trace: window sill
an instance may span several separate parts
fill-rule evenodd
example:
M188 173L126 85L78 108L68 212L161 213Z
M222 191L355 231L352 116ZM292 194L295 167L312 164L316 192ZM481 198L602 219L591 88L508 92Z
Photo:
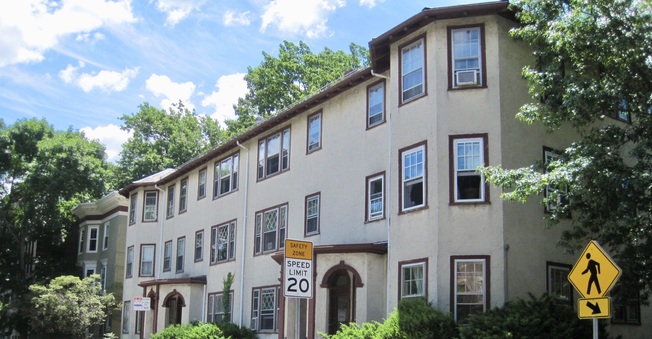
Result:
M402 210L397 214L402 215L407 214L419 211L428 209L428 205L424 205L424 206L414 208L407 210Z

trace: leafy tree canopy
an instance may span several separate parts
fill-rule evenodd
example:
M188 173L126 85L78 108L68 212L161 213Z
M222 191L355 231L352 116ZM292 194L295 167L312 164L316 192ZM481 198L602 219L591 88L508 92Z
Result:
M103 293L99 281L99 274L82 279L74 276L61 276L53 279L46 285L33 284L29 288L32 293L33 316L30 325L36 333L67 335L79 338L83 338L86 329L91 326L103 324L110 311L119 305L111 293Z
M523 73L529 85L533 101L521 107L518 117L525 122L542 124L550 132L558 131L561 126L571 127L579 137L563 151L560 158L544 168L541 164L515 169L503 169L499 166L483 169L489 181L504 189L503 199L521 201L540 194L548 187L558 188L542 202L555 202L560 194L567 194L567 201L546 216L549 226L566 220L571 226L562 236L560 244L571 251L583 247L589 239L594 239L607 248L624 272L620 281L635 288L652 288L652 274L652 189L652 78L652 17L650 4L639 0L518 0L513 2L522 25L512 30L513 36L527 43L533 48L536 64L524 68Z
M227 122L229 133L234 135L250 126L255 122L255 116L268 117L312 94L317 93L320 89L338 79L348 72L366 67L370 64L368 50L364 47L351 42L349 54L340 50L336 51L326 48L318 54L313 53L306 43L300 41L298 45L285 40L279 47L278 58L263 51L264 60L256 67L248 67L248 72L245 76L248 92L244 98L240 98L234 107L238 118Z
M3 309L0 318L0 328L13 327L22 331L26 329L26 289L31 283L49 279L71 269L75 264L64 254L69 247L65 242L72 240L67 235L77 226L71 209L79 203L100 198L107 191L103 180L109 175L104 157L104 147L96 141L89 141L78 131L56 131L44 120L18 120L14 125L0 127L0 182L4 183L0 187L0 293L12 292L12 299ZM37 250L33 257L26 257L26 244L35 244ZM26 275L25 267L34 267L33 271Z
M223 140L223 134L216 120L206 116L199 116L185 108L184 104L180 102L167 111L155 108L146 103L141 104L137 113L121 116L123 124L121 128L133 134L123 146L118 163L120 174L119 186L123 186L128 183L167 168L174 168L216 146Z

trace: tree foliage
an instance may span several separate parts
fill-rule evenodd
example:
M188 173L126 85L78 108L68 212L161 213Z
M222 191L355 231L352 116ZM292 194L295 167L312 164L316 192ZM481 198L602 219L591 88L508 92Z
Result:
M235 134L252 125L255 121L255 116L266 118L310 95L316 93L322 88L340 78L349 71L360 69L369 65L368 50L364 47L351 42L349 54L340 50L336 51L326 48L318 54L313 53L307 44L301 41L298 45L285 40L279 47L278 58L263 51L264 60L256 67L249 67L245 79L247 83L248 92L244 98L240 98L234 107L238 118L227 122L229 134Z
M66 256L66 250L70 248L66 241L77 242L67 236L77 225L71 209L79 203L100 198L106 191L104 180L108 174L103 146L97 142L87 140L83 134L77 131L56 131L44 120L18 120L11 126L2 125L0 132L0 188L0 293L11 293L11 301L3 309L0 318L0 328L14 327L21 331L27 330L27 316L25 312L29 302L25 298L29 284L57 276L74 268L74 259ZM26 250L28 244L36 244L36 252L27 257ZM34 269L26 271L27 266Z
M652 68L652 16L649 3L637 0L611 0L595 1L573 0L518 0L513 2L522 25L512 31L514 37L526 42L533 48L536 64L524 68L523 75L528 82L533 101L521 107L517 116L525 122L541 124L552 134L565 126L575 131L579 137L564 150L559 160L553 162L544 169L541 164L515 169L503 169L498 166L485 169L488 181L504 189L503 199L523 202L530 197L540 195L548 186L558 189L542 202L556 201L559 194L566 194L567 201L546 216L549 226L566 220L571 227L561 235L560 244L571 250L582 248L588 239L595 239L609 250L624 271L621 282L650 291L652 280L652 191Z
M84 336L85 330L90 326L103 324L110 311L119 305L111 293L102 293L102 289L99 283L99 275L93 275L82 280L75 276L62 276L52 279L46 286L37 284L31 285L29 288L33 295L32 299L33 311L31 326L36 333L42 333L64 335L80 338Z
M166 168L174 168L216 146L222 141L223 134L216 120L206 116L199 116L185 108L184 104L180 102L167 111L155 108L147 103L140 104L138 113L121 116L123 123L121 128L133 134L124 145L118 163L120 174L119 187Z

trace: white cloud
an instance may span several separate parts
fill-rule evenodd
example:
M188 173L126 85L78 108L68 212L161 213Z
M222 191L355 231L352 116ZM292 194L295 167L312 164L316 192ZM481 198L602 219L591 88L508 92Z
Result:
M247 26L251 24L251 12L247 11L239 13L229 10L227 10L223 17L223 25L228 26L240 25Z
M382 3L386 0L359 0L359 5L361 6L365 6L369 8L373 8L374 7L378 4Z
M166 14L166 25L174 26L175 25L190 15L193 10L199 10L204 1L205 0L156 0L156 6L158 10Z
M247 91L247 85L244 79L245 73L237 73L220 77L215 84L217 90L212 92L210 95L205 96L201 103L202 107L214 107L214 112L209 115L223 126L225 126L224 121L227 119L235 119L235 114L232 106L237 103L238 98L244 97Z
M163 97L163 98L160 104L162 108L167 109L171 108L173 104L177 104L181 100L186 108L191 111L194 109L194 105L190 102L190 98L195 89L195 85L192 82L178 83L173 82L169 77L162 75L152 74L146 82L146 88L157 97Z
M265 8L262 18L261 32L265 32L268 26L275 26L281 33L299 34L307 36L309 38L318 38L328 35L327 18L328 14L342 7L346 4L346 0L304 0L300 1L290 0L272 0Z
M104 27L118 25L135 21L132 11L130 0L119 0L115 1L101 0L64 0L57 2L46 0L22 0L3 5L0 14L0 67L11 64L43 61L45 51L57 46L63 37L69 35L85 34Z
M97 140L105 146L109 162L116 162L119 158L119 154L122 149L122 144L126 142L131 135L131 133L120 129L120 127L112 124L104 126L99 126L94 128L88 127L81 128L80 131L84 133L89 140Z
M78 73L79 69L84 68L86 63L80 62L78 67L70 65L59 73L60 78L66 83L72 83L80 88L85 92L89 92L96 88L108 93L111 92L119 92L126 89L131 79L135 78L138 73L139 68L138 67L130 69L128 68L121 72L103 70L96 74L92 73Z
M105 35L99 32L96 32L92 34L87 32L85 33L79 33L76 38L75 40L77 41L90 42L92 43L96 41L103 40L104 40L105 36Z

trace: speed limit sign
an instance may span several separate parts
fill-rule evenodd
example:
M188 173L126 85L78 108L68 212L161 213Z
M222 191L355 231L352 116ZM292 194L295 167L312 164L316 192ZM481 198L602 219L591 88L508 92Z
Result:
M284 296L289 297L308 298L312 298L313 284L313 246L312 242L285 239L285 246Z

